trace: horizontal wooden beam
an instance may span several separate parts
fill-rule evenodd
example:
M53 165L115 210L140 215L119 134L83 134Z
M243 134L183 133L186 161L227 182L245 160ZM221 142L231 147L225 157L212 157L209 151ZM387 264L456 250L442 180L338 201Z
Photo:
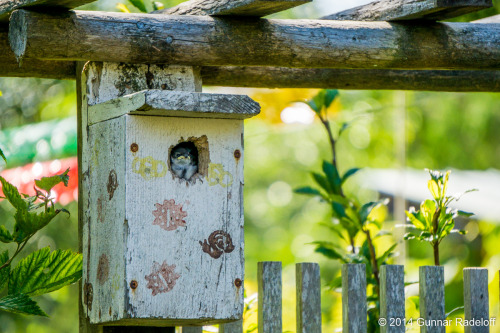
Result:
M203 16L178 16L75 11L62 15L49 15L20 10L13 13L10 23L9 36L11 48L18 59L70 60L139 63L164 63L194 66L262 66L319 68L412 69L472 69L495 70L500 69L500 24L445 23L405 24L381 22L365 22L314 20L302 20L226 19Z
M492 71L427 70L392 70L370 69L318 69L259 67L202 67L201 74L204 85L213 86L270 88L321 88L355 90L406 90L456 92L500 92L500 70Z
M292 8L313 1L311 0L191 0L180 4L177 6L153 12L153 14L184 15L202 15L221 16L225 15L242 16L249 16L260 17L268 15Z
M45 7L53 9L54 8L72 9L80 6L86 4L96 1L97 0L0 0L0 23L7 23L9 19L11 13L15 10L23 8L34 7Z
M391 21L414 20L442 20L452 18L469 13L492 7L492 0L379 0L367 4L323 17L322 19L337 20L376 21Z

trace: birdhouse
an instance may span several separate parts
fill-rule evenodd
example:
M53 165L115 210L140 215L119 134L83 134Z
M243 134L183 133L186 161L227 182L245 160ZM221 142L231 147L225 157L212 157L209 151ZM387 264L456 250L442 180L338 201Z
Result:
M87 227L83 236L88 255L84 280L84 302L91 324L133 324L160 326L181 326L228 322L241 318L243 306L243 120L260 113L259 105L247 96L159 90L145 90L88 107L88 145L83 154L87 154L89 170L85 176L89 187Z

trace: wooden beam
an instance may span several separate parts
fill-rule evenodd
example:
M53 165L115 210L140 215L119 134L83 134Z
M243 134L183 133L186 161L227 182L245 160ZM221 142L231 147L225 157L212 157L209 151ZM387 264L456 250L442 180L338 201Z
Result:
M494 15L496 16L492 16L477 20L473 21L473 23L500 23L500 15Z
M259 66L329 68L430 69L500 69L500 24L445 23L403 24L380 22L339 22L323 20L301 20L227 19L199 16L180 16L110 13L77 11L62 15L50 15L20 10L13 13L10 23L9 38L11 46L17 59L84 60L135 63L167 63L194 66Z
M486 71L431 70L390 70L368 69L314 69L271 67L202 67L201 72L204 85L243 87L278 88L322 88L356 90L406 90L429 91L465 92L500 92L500 70Z
M456 17L465 14L492 7L492 0L378 0L371 3L322 17L322 19L335 20L377 21L393 21L416 20L442 20Z
M0 28L0 77L35 77L55 79L75 79L75 62L59 61L46 61L35 59L31 59L24 62L21 67L16 60L16 58L11 50L8 40L8 32L4 29Z
M0 0L0 23L7 23L9 19L11 13L15 10L23 8L45 7L50 9L52 12L55 8L62 9L72 9L80 6L86 4L96 1L97 0Z
M261 17L282 11L307 3L312 2L312 0L191 0L180 4L177 6L153 12L153 14L182 15L201 15L222 16L226 15L239 16L248 16Z

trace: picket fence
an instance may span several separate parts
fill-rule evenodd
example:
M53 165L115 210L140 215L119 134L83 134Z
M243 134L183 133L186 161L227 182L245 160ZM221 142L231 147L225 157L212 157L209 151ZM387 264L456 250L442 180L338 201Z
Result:
M445 333L450 321L446 322L444 286L444 266L421 266L419 272L420 317L411 324L419 326L421 333ZM484 268L465 268L463 272L464 290L464 318L459 320L458 324L464 326L464 333L480 333L495 332L495 318L489 318L488 270ZM282 262L258 262L258 333L282 333ZM296 307L297 333L321 333L321 290L319 265L315 263L297 263L296 268ZM364 264L343 264L342 269L342 316L344 333L365 333L367 329L367 309L366 268ZM380 321L381 333L405 333L405 298L404 265L385 265L380 267L380 306L381 310ZM242 321L220 325L219 332L226 333L243 333ZM202 333L202 327L182 327L182 333Z

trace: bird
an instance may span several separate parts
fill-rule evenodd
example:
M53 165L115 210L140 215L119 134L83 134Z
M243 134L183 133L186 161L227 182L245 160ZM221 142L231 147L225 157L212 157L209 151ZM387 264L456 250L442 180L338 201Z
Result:
M195 146L192 142L184 142L179 144L172 149L170 157L171 169L174 174L179 178L189 181L194 174L198 172L198 154L197 150Z

